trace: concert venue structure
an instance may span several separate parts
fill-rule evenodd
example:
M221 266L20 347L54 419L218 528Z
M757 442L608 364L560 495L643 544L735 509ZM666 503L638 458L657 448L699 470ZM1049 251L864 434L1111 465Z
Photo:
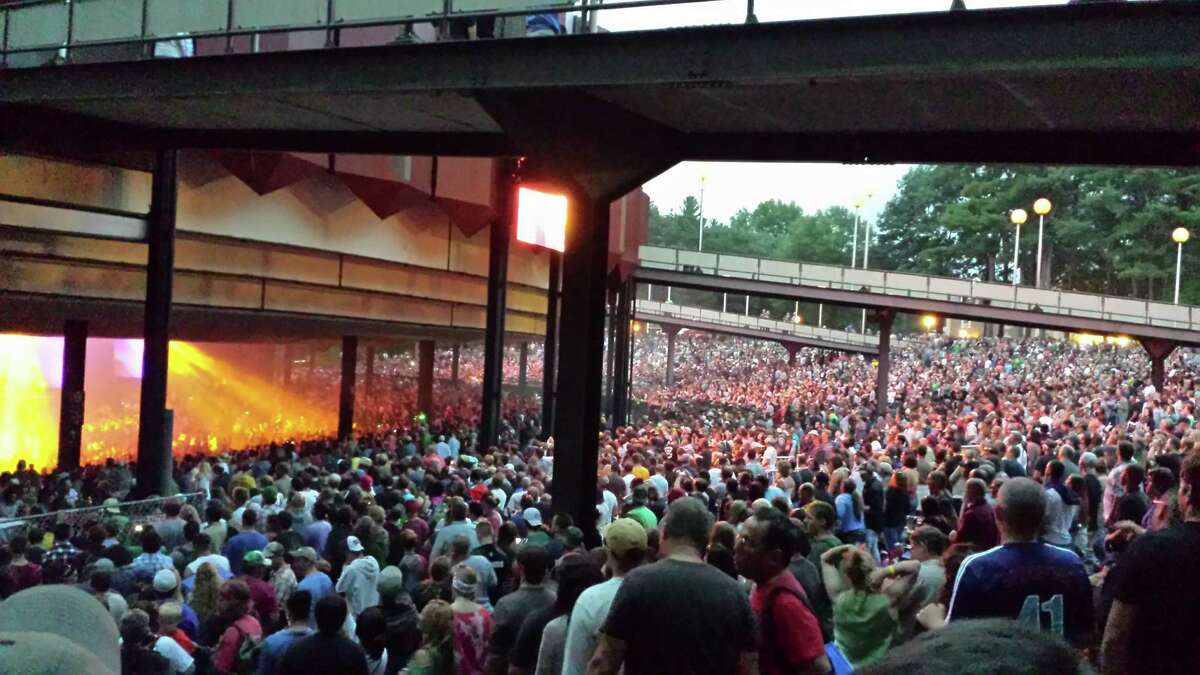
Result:
M640 265L648 203L638 186L681 160L1080 163L1193 166L1200 162L1200 120L1179 108L1200 85L1194 36L1200 33L1200 6L1170 3L1099 5L771 23L624 33L590 33L595 14L565 1L577 36L504 40L512 18L546 3L500 1L501 10L434 1L441 15L377 16L369 3L204 3L205 10L188 15L166 0L6 4L0 82L0 332L62 337L60 360L30 338L4 338L4 391L43 398L18 404L19 415L62 393L56 454L46 450L40 460L68 467L94 458L81 449L89 410L107 397L89 385L84 368L100 368L129 395L137 388L138 490L156 494L169 472L173 431L167 379L183 364L271 362L246 372L267 388L299 360L334 369L328 357L308 358L309 342L342 343L336 429L341 437L352 433L359 346L382 340L414 340L421 391L431 391L436 347L483 340L481 444L495 439L505 340L545 340L543 400L556 443L554 508L577 514L591 507L602 395L606 308L614 298L617 360L626 355L635 280L700 288L717 278L701 269ZM890 320L896 310L956 313L1024 325L1044 326L1042 309L913 295L896 302L885 288L840 287L751 276L729 281L748 293L870 307L879 328L880 377L885 380ZM1127 333L1141 325L1153 360L1196 338L1194 309L1158 316L1149 305L1137 322L1101 307L1099 315L1054 315L1055 325L1096 320L1091 330ZM517 242L518 189L544 194L525 234L534 244ZM614 380L614 418L624 418L621 368ZM207 342L264 344L239 356ZM333 401L309 415L332 427ZM220 383L220 364L191 379ZM452 39L477 36L487 22L500 39ZM37 423L46 449L50 410ZM565 213L564 234L552 229Z

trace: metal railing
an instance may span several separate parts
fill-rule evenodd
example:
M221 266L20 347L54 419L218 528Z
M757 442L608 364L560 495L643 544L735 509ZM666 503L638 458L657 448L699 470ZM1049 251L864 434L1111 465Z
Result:
M0 541L8 541L16 535L28 535L30 531L35 529L47 532L60 522L70 523L75 534L85 534L84 530L94 524L115 523L117 527L116 538L123 542L128 541L130 533L138 526L150 525L163 519L162 506L171 501L195 507L203 519L204 493L196 492L172 496L125 502L121 502L114 506L95 506L55 511L47 513L13 518L0 518Z
M441 28L453 20L520 17L552 13L579 12L578 32L593 31L596 11L713 2L717 0L617 0L606 4L601 0L374 0L29 0L0 8L0 66L10 65L11 55L56 51L63 60L69 60L69 49L151 44L209 37L226 38L226 51L231 51L234 37L304 31L325 31L325 47L337 47L338 30L386 26L405 27L429 22ZM753 21L753 0L747 0L747 21Z
M774 335L877 348L879 343L878 335L855 333L795 323L739 314L639 299L636 305L637 312L649 316L673 317L709 324L754 330Z
M699 273L710 275L766 281L812 287L975 304L986 301L993 307L1030 311L1074 317L1115 321L1166 328L1200 331L1200 307L1165 303L1082 292L1054 290L937 276L771 259L647 246L640 248L640 265L645 268Z

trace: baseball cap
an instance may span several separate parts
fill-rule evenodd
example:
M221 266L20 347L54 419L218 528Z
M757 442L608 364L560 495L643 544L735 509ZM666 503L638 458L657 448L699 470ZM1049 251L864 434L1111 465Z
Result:
M262 551L256 550L246 552L242 558L243 567L254 567L266 565L266 559Z
M646 530L641 524L630 518L619 518L612 522L605 531L605 547L614 554L620 554L632 550L644 550L648 547Z
M83 673L102 675L117 675L121 672L118 629L107 610L90 595L74 587L56 584L29 588L11 596L0 605L0 673L34 673L72 675Z
M522 512L522 516L529 526L538 527L542 525L542 517L540 511L534 507L529 507Z
M632 473L635 478L640 478L644 480L648 479L650 474L647 468L641 465L633 467Z
M583 533L581 529L572 525L571 527L566 528L562 535L563 543L569 548L574 548L583 544Z
M111 514L120 514L120 501L114 497L109 497L104 500L102 504L106 511Z
M348 551L353 552L362 552L364 549L363 545L358 537L352 535L346 537L346 546Z
M386 598L395 596L403 590L403 573L399 568L393 565L389 565L380 571L377 582L377 589L380 595Z
M153 587L155 591L162 593L170 592L175 589L178 582L176 574L172 569L162 569L157 571L153 578Z
M279 541L275 541L268 544L262 551L264 557L268 559L274 559L285 555L286 552L284 547Z
M314 548L306 546L294 550L289 553L290 557L295 558L302 558L310 561L311 562L316 562L318 558L317 554Z

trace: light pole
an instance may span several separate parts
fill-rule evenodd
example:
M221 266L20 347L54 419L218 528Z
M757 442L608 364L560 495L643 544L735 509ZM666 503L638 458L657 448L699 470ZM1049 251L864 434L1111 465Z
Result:
M1023 209L1015 209L1010 214L1010 220L1016 227L1014 245L1014 254L1012 278L1012 285L1018 286L1018 274L1020 230L1021 225L1025 223L1027 219L1027 212Z
M1035 287L1041 288L1040 273L1042 262L1042 250L1043 232L1044 216L1050 213L1052 206L1050 200L1046 198L1040 198L1034 202L1033 208L1035 213L1039 215L1039 224L1038 237L1037 256L1035 270Z
M859 220L859 209L863 206L864 202L860 197L853 202L855 212L854 227L852 237L852 254L850 264L850 268L855 268L857 261L857 243Z
M1181 274L1182 246L1189 239L1190 235L1189 231L1183 227L1178 227L1173 230L1172 235L1172 239L1177 245L1177 259L1174 300L1174 305L1179 303L1180 280Z
M699 214L700 225L699 232L698 251L703 251L703 240L704 218L703 214L704 210L704 190L707 176L701 175L699 179L700 183Z
M863 269L867 269L869 261L870 233L870 221L863 219L864 237L864 246ZM865 334L866 311L864 306L861 315L860 334ZM866 201L861 199L856 201L856 224L858 219L858 210ZM869 191L866 195L866 200L868 200L874 195Z
M863 220L864 236L864 247L863 268L867 269L869 265L870 235L870 221L866 219ZM873 194L872 192L866 192L866 201L868 201L872 198Z

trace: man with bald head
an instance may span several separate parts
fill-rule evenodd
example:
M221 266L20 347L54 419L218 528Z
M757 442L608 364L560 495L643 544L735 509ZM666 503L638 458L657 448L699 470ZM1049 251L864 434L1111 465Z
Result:
M1026 478L1013 478L1003 484L994 510L1002 544L995 548L970 556L963 561L956 577L947 617L948 621L990 617L1014 619L1062 638L1081 648L1088 644L1093 624L1092 594L1085 566L1074 552L1038 541L1046 509L1046 498L1042 486Z

